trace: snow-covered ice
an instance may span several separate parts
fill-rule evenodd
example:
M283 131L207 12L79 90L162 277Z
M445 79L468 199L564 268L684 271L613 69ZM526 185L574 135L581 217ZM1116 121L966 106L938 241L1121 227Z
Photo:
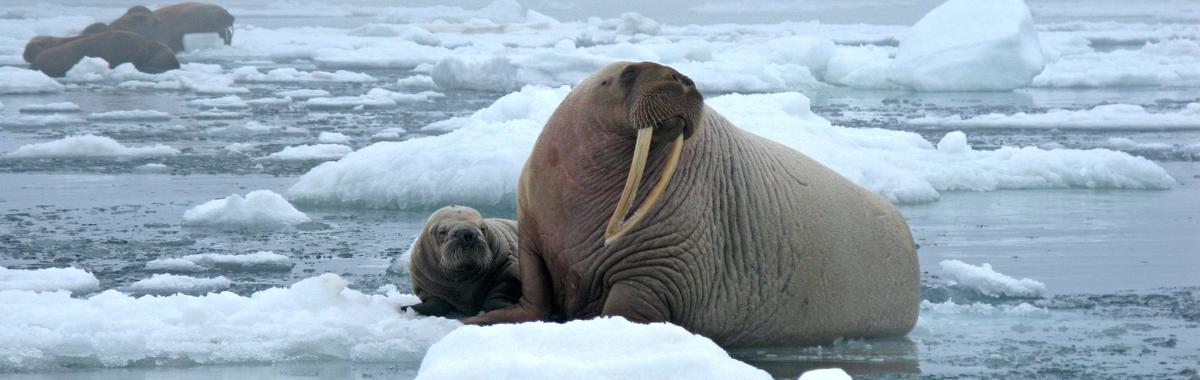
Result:
M293 68L280 68L271 70L266 73L261 73L255 67L247 66L232 70L231 75L236 81L241 82L280 83L315 82L330 82L363 83L376 81L376 79L366 74L341 70L333 72L318 71L306 72L300 71Z
M75 293L86 293L99 289L99 282L95 276L88 272L77 268L53 268L22 270L18 269L10 269L0 266L0 292L13 290L22 291L42 292L63 290Z
M228 289L234 282L223 276L208 278L201 278L181 275L163 274L155 274L148 278L137 281L128 286L128 291L138 294L174 294L178 293L189 294L201 294Z
M31 70L13 67L0 67L0 94L23 94L61 92L65 87L57 81L38 71Z
M318 144L314 145L308 145L288 146L280 151L256 159L261 160L304 161L320 161L335 160L343 157L353 152L352 148L348 146L339 144Z
M153 272L200 272L210 270L248 271L289 271L295 264L291 258L277 253L266 251L254 252L256 253L235 255L209 253L188 255L175 258L161 258L147 262L144 269Z
M1041 297L1046 290L1046 286L1041 282L1027 278L1017 279L995 271L990 264L984 263L979 266L971 265L958 260L944 260L939 263L943 274L960 285L974 289L985 295L996 297L1009 297L1032 298Z
M299 100L305 100L313 98L326 97L330 97L331 95L328 91L316 89L299 89L295 90L280 91L275 93L277 96Z
M318 138L318 142L325 144L347 144L351 141L350 137L344 134L336 132L320 132Z
M144 122L155 121L167 121L171 120L171 115L165 112L153 110L120 110L116 111L109 111L90 114L87 118L92 121L103 121L107 122L120 121L140 121Z
M1200 128L1200 103L1190 103L1180 110L1172 112L1150 112L1140 105L1124 104L1099 105L1087 110L1073 110L1053 109L1043 113L1030 113L1022 112L1009 115L994 113L964 119L957 116L915 118L905 121L911 125L932 125L959 128L1040 128L1067 129L1125 129Z
M214 98L197 99L189 101L188 104L195 107L206 108L237 109L249 108L249 104L238 96L234 95L224 97Z
M5 154L5 158L107 158L130 157L171 156L180 154L180 151L169 146L160 144L144 147L128 147L108 137L91 135L69 136L63 139L47 142L24 145L13 151Z
M52 113L50 114L24 114L10 117L0 116L0 126L12 128L39 128L70 125L82 123L85 121L77 116L65 114Z
M244 198L237 194L233 194L223 199L212 200L196 206L186 211L183 216L184 225L210 227L224 229L274 229L310 221L309 217L295 208L285 199L280 195L269 190L258 190L247 193Z
M33 370L72 367L122 367L140 363L169 364L262 363L335 359L368 362L416 363L433 343L461 325L456 321L440 318L423 318L397 312L398 306L417 302L417 297L391 292L385 295L369 295L347 288L347 281L334 274L326 274L300 281L287 288L272 288L246 296L225 292L198 296L184 295L132 297L112 289L86 298L74 298L65 292L0 291L0 327L0 341L6 342L0 352L0 370Z
M455 330L429 348L421 364L417 379L426 380L455 379L537 379L602 378L711 379L772 379L768 373L736 360L709 339L693 334L678 326L664 323L640 324L616 317L558 323L537 322L486 326L465 326Z

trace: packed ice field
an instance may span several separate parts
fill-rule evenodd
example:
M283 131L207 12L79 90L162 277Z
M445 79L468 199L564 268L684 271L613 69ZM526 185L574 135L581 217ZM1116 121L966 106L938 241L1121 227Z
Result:
M21 56L26 41L37 35L73 35L92 22L112 20L133 3L0 4L0 343L0 373L6 378L249 377L530 378L794 378L814 368L841 368L855 378L1196 378L1200 363L1200 249L1200 3L1185 1L1122 2L1000 1L705 2L649 6L639 14L583 3L498 1L458 6L402 7L388 4L220 3L236 16L234 44L225 47L216 35L188 35L179 70L151 75L89 57L58 80L28 69ZM471 205L489 216L514 217L516 178L544 123L577 81L616 59L657 61L693 78L709 106L743 129L790 146L898 205L914 231L923 271L921 320L907 339L841 342L821 347L726 352L708 340L667 324L639 325L616 319L479 328L397 310L413 302L403 256L431 210L449 204ZM840 371L806 373L804 379L844 378Z

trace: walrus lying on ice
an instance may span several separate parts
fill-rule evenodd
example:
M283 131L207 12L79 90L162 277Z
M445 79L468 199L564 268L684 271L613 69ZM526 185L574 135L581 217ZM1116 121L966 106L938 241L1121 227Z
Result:
M448 206L435 212L428 220L412 249L408 268L414 292L423 302L409 307L422 315L445 316L455 312L469 317L485 311L511 306L520 296L519 274L516 253L517 225L513 220L483 218L475 209L459 206Z
M97 57L102 58L109 63L110 69L125 63L132 63L137 70L148 73L159 73L180 68L180 64L172 50L163 44L147 39L135 33L124 31L108 31L83 36L41 51L33 60L31 67L53 77L62 77L84 57Z
M607 66L576 86L549 119L526 163L518 185L519 258L523 293L517 305L466 320L476 324L543 320L559 315L571 319L618 315L634 321L667 321L708 337L726 347L804 345L827 343L837 338L900 336L911 330L917 320L919 275L914 243L904 219L890 203L799 152L742 130L705 105L692 80L672 68L653 63L619 62ZM653 186L641 187L643 174Z

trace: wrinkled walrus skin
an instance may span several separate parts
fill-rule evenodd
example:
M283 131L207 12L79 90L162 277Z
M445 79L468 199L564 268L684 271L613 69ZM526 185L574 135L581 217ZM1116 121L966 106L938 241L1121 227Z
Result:
M474 209L461 206L448 206L437 211L430 217L413 247L408 266L414 292L423 302L410 307L421 315L445 316L455 314L468 316L509 306L516 302L520 295L519 271L516 254L517 224L512 220L489 218L485 219Z
M523 294L517 305L465 320L477 324L616 316L643 322L667 321L707 337L726 348L815 345L846 338L902 336L916 323L919 303L919 272L915 246L906 223L894 206L798 151L739 129L704 103L692 80L671 68L651 62L611 64L578 84L550 117L526 163L518 185L519 254ZM635 183L639 137L652 141L645 152L645 187ZM623 206L623 185L632 188L633 202ZM642 215L640 220L626 214L635 204ZM678 157L676 170L670 170L670 157Z
M221 6L211 4L191 2L187 2L159 8L153 12L171 30L167 45L178 52L183 51L183 35L194 33L216 33L220 35L225 45L230 45L232 41L232 26L236 18Z
M125 63L131 63L140 71L148 73L160 73L179 68L180 64L172 50L163 44L152 41L134 33L125 31L108 31L84 36L45 50L38 54L31 66L51 77L61 77L85 57L97 57L102 58L109 63L110 69Z

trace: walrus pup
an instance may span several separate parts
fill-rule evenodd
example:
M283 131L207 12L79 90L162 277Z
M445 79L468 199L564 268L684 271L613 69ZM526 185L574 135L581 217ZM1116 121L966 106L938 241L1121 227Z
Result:
M911 330L917 320L919 276L915 246L904 219L891 204L799 152L739 129L708 106L690 78L671 68L654 63L617 62L606 67L579 83L555 110L538 139L520 177L518 188L519 255L523 293L517 305L466 320L472 324L544 320L558 314L568 319L615 316L643 322L668 321L728 347L791 346L829 343L837 338L900 336Z
M512 220L484 218L474 209L461 206L448 206L437 211L429 218L421 234L414 243L410 258L409 269L414 292L423 302L410 307L422 315L445 316L455 312L468 316L509 306L516 302L520 295L519 270L516 254L517 224Z
M153 13L172 31L167 45L176 51L183 51L183 36L192 33L217 33L222 39L225 45L231 45L233 34L232 26L235 20L234 16L221 6L211 4L192 2L186 2L157 9Z
M152 41L132 32L122 31L108 31L84 36L45 50L38 54L31 65L33 69L39 70L51 77L61 77L85 57L98 57L108 61L110 69L125 63L131 63L140 71L154 74L180 68L180 64L172 50L163 44Z

